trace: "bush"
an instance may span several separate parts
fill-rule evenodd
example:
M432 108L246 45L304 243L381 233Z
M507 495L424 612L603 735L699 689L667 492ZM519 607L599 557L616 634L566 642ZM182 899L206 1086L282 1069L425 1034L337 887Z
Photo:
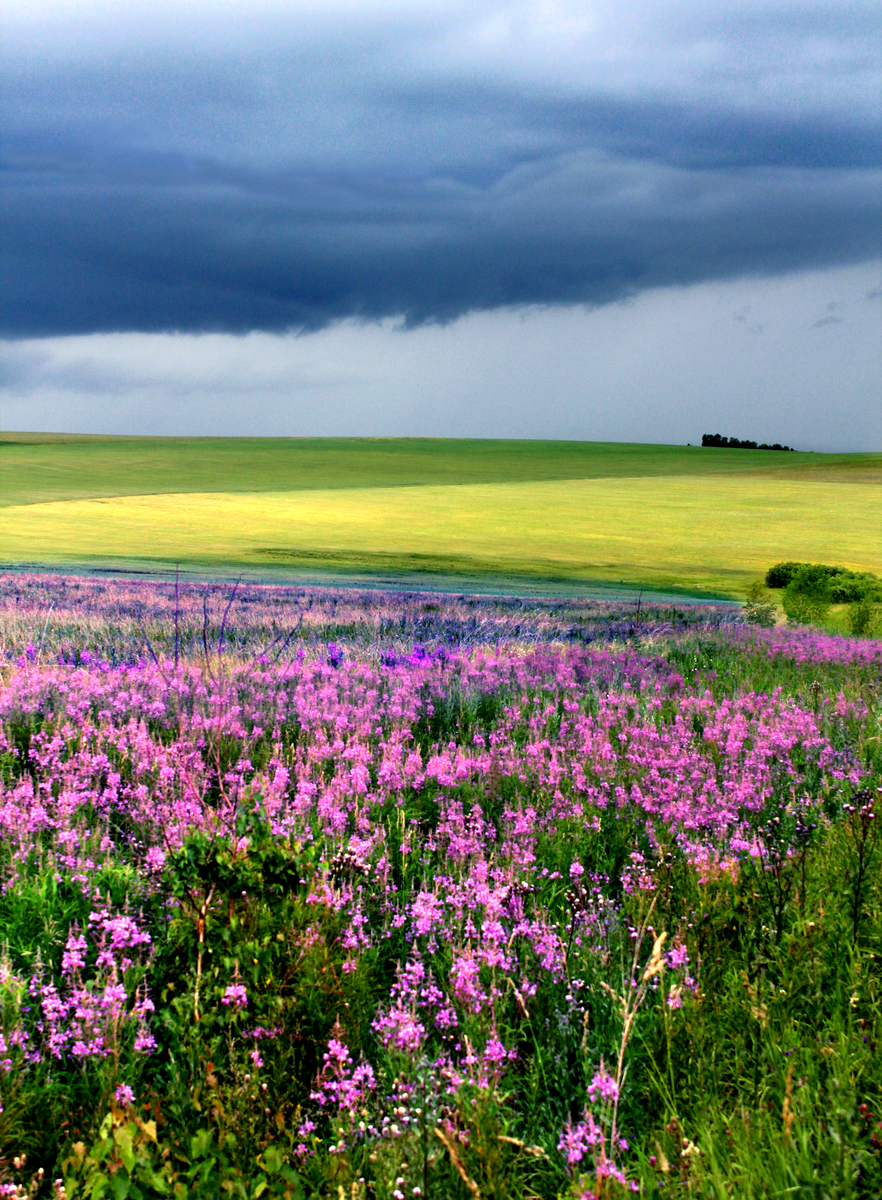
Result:
M776 624L774 603L768 599L761 581L756 581L748 590L744 611L745 617L748 622L761 628L771 628Z
M852 635L859 637L872 636L878 621L878 607L867 598L863 598L850 605L846 618L847 627Z
M874 575L870 573L858 573L845 571L831 579L831 597L835 603L851 603L880 597L880 580Z
M827 586L830 601L834 603L850 603L866 599L882 598L882 580L870 572L855 572L841 567L824 564L813 564L788 561L778 563L769 568L765 577L766 586L772 588L785 588L799 578L799 589L805 591L809 585L813 588L823 583Z
M789 621L800 624L822 624L828 615L832 599L829 578L821 565L807 564L801 567L784 589L781 603Z
M765 585L770 588L783 588L787 586L799 570L805 565L799 562L788 561L778 563L769 568L765 577Z
M255 1158L246 1177L232 1166L223 1141L234 1144L230 1137L216 1141L211 1130L202 1130L187 1140L185 1154L180 1145L163 1145L158 1139L156 1121L145 1121L131 1108L115 1107L106 1116L91 1147L82 1142L75 1143L63 1164L63 1192L56 1188L68 1200L98 1200L103 1196L126 1197L130 1200L147 1200L167 1196L204 1200L222 1195L236 1196L246 1200L277 1197L281 1200L302 1200L304 1194L301 1179L285 1162L277 1148L271 1145Z

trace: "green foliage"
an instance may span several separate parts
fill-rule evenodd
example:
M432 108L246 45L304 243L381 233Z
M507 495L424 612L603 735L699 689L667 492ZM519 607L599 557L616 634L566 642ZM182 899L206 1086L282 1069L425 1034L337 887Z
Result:
M872 797L857 793L848 804L841 824L823 821L796 840L797 854L781 852L797 831L761 831L762 854L733 880L722 877L703 883L687 876L660 897L660 913L669 927L682 913L702 913L689 944L699 961L699 986L678 1011L644 1029L649 1058L642 1063L645 1105L656 1114L644 1126L644 1181L648 1195L770 1197L788 1194L868 1198L882 1194L882 1078L877 1065L877 1043L882 1033L882 965L877 950L882 932L882 883L879 869L882 838L877 831Z
M803 563L790 561L776 564L767 571L765 581L766 587L787 589L806 594L823 594L829 602L837 604L867 601L882 597L882 579L869 572L855 572L842 567L813 563Z
M103 1120L94 1143L88 1150L83 1142L74 1143L71 1153L62 1166L66 1200L101 1200L105 1196L121 1200L146 1200L150 1197L174 1195L174 1173L167 1148L163 1154L158 1145L155 1121L144 1122L136 1116L130 1120L122 1110L112 1110Z
M860 637L874 636L878 626L880 609L867 598L863 598L850 605L846 618L846 623L849 631L853 636Z
M264 1197L282 1200L303 1200L304 1194L301 1178L285 1161L278 1149L271 1145L258 1155L245 1174L235 1166L231 1152L235 1150L235 1138L230 1134L216 1138L212 1130L203 1129L188 1138L185 1153L179 1144L169 1145L159 1141L156 1121L139 1118L133 1111L113 1107L102 1122L95 1141L88 1149L83 1142L74 1143L62 1167L66 1200L150 1200L165 1196L180 1200L213 1200L225 1196L253 1200Z
M504 689L491 690L469 689L458 680L447 694L427 690L413 728L414 740L426 757L434 745L447 743L452 740L461 745L470 745L476 733L487 734L503 713L508 697Z
M844 571L831 578L831 597L834 603L850 603L882 598L882 579L868 572L861 573Z
M782 596L782 606L789 621L800 624L822 624L829 612L832 600L829 578L821 569L816 570L811 566L803 566L793 577L784 589Z
M778 563L769 568L765 576L765 585L770 588L785 588L804 564L792 561Z
M745 616L749 623L762 628L772 628L776 622L775 618L776 612L775 605L768 597L761 581L755 581L748 590L747 597L744 607Z
M175 1139L184 1142L196 1123L208 1130L224 1150L230 1169L247 1178L250 1164L277 1150L288 1163L296 1138L299 1107L307 1103L332 1027L338 1021L355 1050L365 1041L376 1004L369 992L371 970L369 962L345 971L339 921L333 911L306 896L314 874L313 852L274 834L258 808L244 804L234 828L211 837L195 832L168 861L168 885L179 903L151 968L150 988L158 1003L154 1027L159 1047L152 1065L155 1092L162 1097L162 1118Z

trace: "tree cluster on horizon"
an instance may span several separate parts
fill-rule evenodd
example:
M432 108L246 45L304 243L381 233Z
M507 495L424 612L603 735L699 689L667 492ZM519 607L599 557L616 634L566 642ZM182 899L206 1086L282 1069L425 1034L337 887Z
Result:
M702 434L702 447L734 448L753 449L788 451L793 452L793 448L779 443L770 444L757 442L753 440L744 440L722 436L718 434Z

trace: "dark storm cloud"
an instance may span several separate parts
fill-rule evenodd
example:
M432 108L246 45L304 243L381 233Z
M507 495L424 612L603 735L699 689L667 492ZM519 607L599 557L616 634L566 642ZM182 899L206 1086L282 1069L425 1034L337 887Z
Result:
M246 34L235 49L212 33L175 42L157 35L135 49L111 28L98 38L36 46L21 33L8 58L0 203L0 333L14 337L121 330L315 330L344 317L401 318L409 324L450 320L468 312L523 305L604 304L653 287L858 262L878 253L882 160L878 113L854 101L868 90L877 17L870 5L778 5L750 5L736 16L704 6L673 6L669 31L653 25L653 7L625 6L621 30L607 28L596 48L588 33L583 57L568 54L565 19L585 6L561 4L557 26L475 47L474 27L461 15L368 19L359 9L326 23L266 22L278 35ZM482 6L485 19L517 19L523 5ZM642 13L648 30L636 50L627 23ZM530 56L551 36L546 65Z

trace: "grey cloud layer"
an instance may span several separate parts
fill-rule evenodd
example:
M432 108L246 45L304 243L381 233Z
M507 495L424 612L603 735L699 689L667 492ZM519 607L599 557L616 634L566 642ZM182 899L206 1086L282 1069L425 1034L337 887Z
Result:
M468 312L520 305L603 304L652 287L861 261L878 254L882 159L878 111L854 101L871 94L878 15L871 5L786 5L771 3L746 6L737 21L707 6L673 5L667 34L654 6L623 5L619 24L605 11L599 24L584 5L560 4L540 28L529 5L503 4L376 16L358 8L331 21L263 14L234 35L171 38L161 20L133 49L131 29L104 28L99 48L84 35L37 41L26 27L13 32L7 68L0 177L0 333L14 337L119 330L313 330L345 317L400 317L410 324L450 320Z

